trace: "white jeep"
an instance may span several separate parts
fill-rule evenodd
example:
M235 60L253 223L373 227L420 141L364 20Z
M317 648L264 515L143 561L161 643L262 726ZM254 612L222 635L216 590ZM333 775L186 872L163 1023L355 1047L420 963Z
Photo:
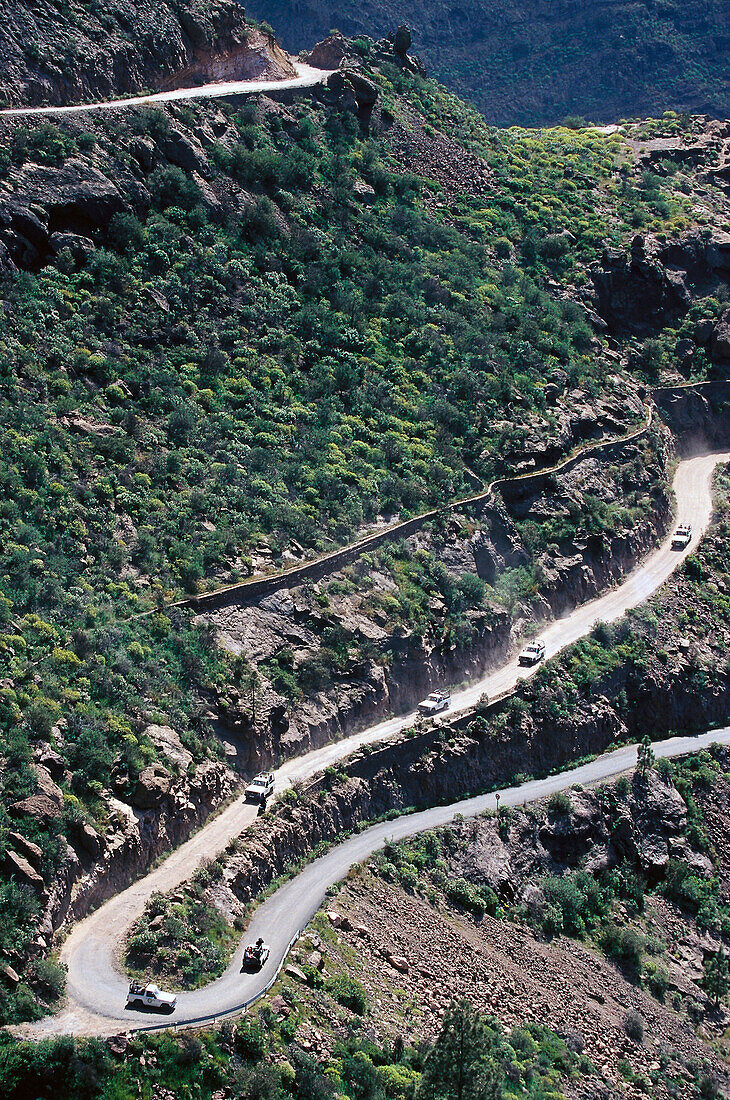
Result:
M536 640L525 646L519 655L518 661L520 665L533 665L542 660L545 656L545 643L540 640Z
M434 691L426 699L419 703L417 708L419 713L428 716L435 715L446 709L450 706L451 698L449 692L439 691Z
M152 984L145 985L136 981L131 981L127 997L127 1006L133 1008L147 1008L171 1013L176 1008L177 995L173 993L167 993L160 991L156 985Z
M274 791L275 781L274 773L259 773L246 788L246 796L247 800L254 801L261 803L265 802Z
M692 537L692 527L689 523L678 526L672 538L672 547L675 549L684 549L690 544Z

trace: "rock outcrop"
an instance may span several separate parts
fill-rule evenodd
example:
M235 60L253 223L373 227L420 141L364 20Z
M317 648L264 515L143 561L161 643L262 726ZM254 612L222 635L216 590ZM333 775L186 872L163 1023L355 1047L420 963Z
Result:
M290 60L269 34L246 23L243 8L231 0L214 0L204 5L176 0L154 4L147 0L134 0L122 9L109 5L92 8L76 0L66 5L61 22L58 10L49 0L33 3L4 0L0 5L0 49L4 60L0 96L9 105L68 104L169 87L191 86L210 81L262 78L279 79L295 75Z
M730 235L719 231L711 235L692 233L677 241L667 243L646 235L636 234L627 252L608 245L604 250L601 262L592 268L595 308L612 335L619 337L633 335L644 337L656 334L665 326L675 322L686 313L694 300L715 290L730 278ZM730 353L724 341L724 330L719 333L717 347L713 339L712 350L720 358L729 357ZM686 348L678 353L681 359L693 350ZM702 342L707 343L711 333Z
M605 248L600 267L593 268L597 312L606 322L611 333L626 333L649 334L657 331L687 311L691 301L686 272L668 267L663 261L661 251L655 248L642 235L636 235L628 253L612 248Z

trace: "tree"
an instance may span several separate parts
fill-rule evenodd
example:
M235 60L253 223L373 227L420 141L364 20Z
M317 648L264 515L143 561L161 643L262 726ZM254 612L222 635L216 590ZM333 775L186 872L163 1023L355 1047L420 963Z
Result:
M495 1057L495 1042L485 1019L479 1015L467 1000L451 1003L445 1015L441 1031L426 1061L417 1096L418 1100L501 1100L503 1093L501 1067Z
M643 778L646 773L653 765L655 761L655 755L653 751L651 739L647 733L642 740L638 748L637 759L637 769Z
M263 687L260 676L257 670L254 668L246 671L242 679L242 689L248 698L250 708L251 720L252 725L256 725L259 704L263 701L264 697Z
M730 990L730 964L722 946L716 954L705 960L702 986L706 993L712 998L714 1005L718 1006L721 999L725 997Z

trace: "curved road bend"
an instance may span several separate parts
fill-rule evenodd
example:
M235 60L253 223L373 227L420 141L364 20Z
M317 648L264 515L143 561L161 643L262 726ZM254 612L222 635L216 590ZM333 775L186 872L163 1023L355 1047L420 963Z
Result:
M275 975L291 940L306 926L319 909L330 886L342 880L350 868L383 848L388 842L401 840L424 830L447 825L457 815L473 817L496 808L495 792L376 824L339 845L309 865L259 906L225 974L202 989L178 995L177 1007L172 1014L144 1013L124 1009L128 982L115 967L114 957L117 938L108 934L104 912L106 906L82 923L84 935L70 939L63 953L69 967L68 996L71 1006L58 1016L31 1026L34 1035L69 1033L105 1035L134 1026L177 1024L234 1011L245 1001L258 995ZM569 790L574 784L591 785L618 775L636 766L637 745L626 746L575 769L499 791L501 806L515 806L537 801L557 791ZM730 744L730 727L692 737L674 738L653 744L656 756L669 758L686 755L714 743ZM240 973L244 945L261 935L271 946L271 956L259 974Z
M168 892L188 880L202 859L214 857L256 817L256 810L240 796L143 878L118 894L74 927L62 947L61 958L68 966L68 1008L59 1015L32 1026L32 1034L112 1032L122 1027L166 1018L124 1012L126 981L114 965L114 952L154 891ZM448 807L442 807L367 830L308 867L257 910L246 938L262 934L273 944L272 957L260 976L239 975L241 945L227 974L204 989L180 996L172 1023L215 1012L219 1012L248 998L268 980L290 937L317 909L327 885L341 878L343 869L378 849L387 837L397 837L445 822L455 812L476 814L493 805L489 795ZM674 480L678 522L691 522L695 533L690 548L681 552L671 550L671 535L614 589L550 624L543 633L548 658L587 634L597 621L614 621L649 598L693 549L709 524L712 512L711 479L716 466L730 461L730 452L695 457L679 463ZM343 759L360 746L393 736L414 722L414 712L376 724L354 735L287 762L277 771L277 791ZM504 803L528 801L575 782L594 782L632 766L632 749L623 749L580 769L503 793ZM451 696L454 711L473 706L485 692L492 696L515 686L519 679L536 671L520 669L514 660ZM692 751L702 744L724 739L725 731L699 737L656 747L667 755Z
M297 77L281 80L251 80L214 83L120 99L75 105L7 108L0 111L0 117L31 116L52 116L117 108L136 107L142 105L155 105L186 100L218 98L236 94L255 93L310 87L322 82L330 75L330 71L318 69L292 60Z

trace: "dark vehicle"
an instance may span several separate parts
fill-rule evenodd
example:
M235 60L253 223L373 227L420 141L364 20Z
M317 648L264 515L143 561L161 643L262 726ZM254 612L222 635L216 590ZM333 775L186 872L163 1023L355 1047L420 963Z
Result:
M246 947L243 958L242 969L249 970L260 970L269 958L270 952L270 947L260 937L255 944L251 944Z

